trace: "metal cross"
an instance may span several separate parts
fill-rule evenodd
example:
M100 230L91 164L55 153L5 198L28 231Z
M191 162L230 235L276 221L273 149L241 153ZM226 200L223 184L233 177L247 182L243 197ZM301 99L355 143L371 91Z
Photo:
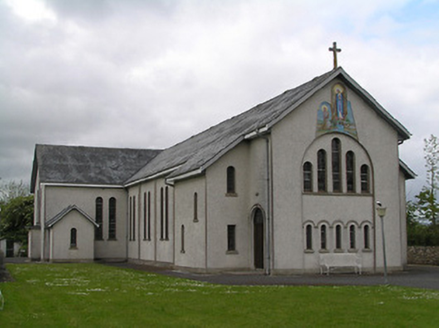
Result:
M340 51L342 50L337 48L337 43L335 42L333 42L333 47L331 48L330 46L329 51L332 51L334 56L334 68L335 70L338 66L337 59L337 52L342 52Z

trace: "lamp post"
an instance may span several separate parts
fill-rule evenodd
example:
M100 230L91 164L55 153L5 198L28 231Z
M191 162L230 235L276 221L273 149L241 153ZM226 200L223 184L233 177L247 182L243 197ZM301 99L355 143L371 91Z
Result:
M387 266L386 255L385 242L384 223L384 216L386 215L386 211L387 209L380 204L382 203L378 203L376 210L377 210L378 215L381 219L382 240L383 255L384 267L384 280L386 285L388 283L387 276Z

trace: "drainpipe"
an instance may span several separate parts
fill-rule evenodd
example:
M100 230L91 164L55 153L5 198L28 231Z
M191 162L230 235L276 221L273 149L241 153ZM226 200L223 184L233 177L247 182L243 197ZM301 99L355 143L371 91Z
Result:
M266 184L267 182L266 189L266 196L267 202L266 209L267 207L266 216L266 230L265 228L266 234L266 261L265 274L270 276L271 272L271 246L270 248L271 242L270 238L271 234L270 231L271 223L270 225L271 205L271 196L270 189L271 185L270 176L270 141L268 137L264 136L260 133L260 129L257 129L256 132L259 137L265 139L266 143Z

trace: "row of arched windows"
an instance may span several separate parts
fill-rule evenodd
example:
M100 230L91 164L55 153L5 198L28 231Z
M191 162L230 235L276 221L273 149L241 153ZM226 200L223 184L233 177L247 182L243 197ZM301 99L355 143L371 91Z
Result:
M330 241L332 241L334 250L337 251L337 250L341 251L344 249L343 238L343 227L340 223L335 225L335 234L333 239L329 237L328 230L328 225L324 224L321 224L318 231L319 233L318 248L322 251L328 251ZM359 247L363 247L364 250L370 250L370 229L371 229L369 224L364 224L362 228L362 244L359 244L357 240L357 226L354 224L350 224L347 229L348 235L348 239L347 243L349 250L355 250ZM313 251L314 249L313 230L314 228L312 224L305 224L305 251Z
M95 230L95 240L102 240L103 238L104 225L103 220L103 201L102 197L97 197L95 201L95 221L99 225ZM108 224L108 239L116 239L116 200L113 196L109 199Z
M339 138L333 138L331 145L331 162L332 172L330 172L332 176L332 192L342 192L343 179L345 180L346 192L351 193L356 193L356 177L355 154L353 151L347 151L343 159L342 157L341 144ZM326 150L320 149L317 153L317 192L327 192L328 188L327 184L328 178L328 162ZM308 161L303 164L303 182L304 192L313 192L313 167L312 162ZM360 187L361 193L370 193L370 174L369 165L363 164L360 168ZM345 160L345 175L342 174L342 160Z

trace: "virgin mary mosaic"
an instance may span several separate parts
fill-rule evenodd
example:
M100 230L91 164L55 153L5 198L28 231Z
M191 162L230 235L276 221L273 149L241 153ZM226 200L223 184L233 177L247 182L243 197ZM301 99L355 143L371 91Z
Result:
M338 83L333 86L332 91L331 103L325 101L320 104L317 114L317 136L327 133L334 132L338 132L350 135L357 139L357 132L354 118L350 102L347 98L347 91L345 87Z

